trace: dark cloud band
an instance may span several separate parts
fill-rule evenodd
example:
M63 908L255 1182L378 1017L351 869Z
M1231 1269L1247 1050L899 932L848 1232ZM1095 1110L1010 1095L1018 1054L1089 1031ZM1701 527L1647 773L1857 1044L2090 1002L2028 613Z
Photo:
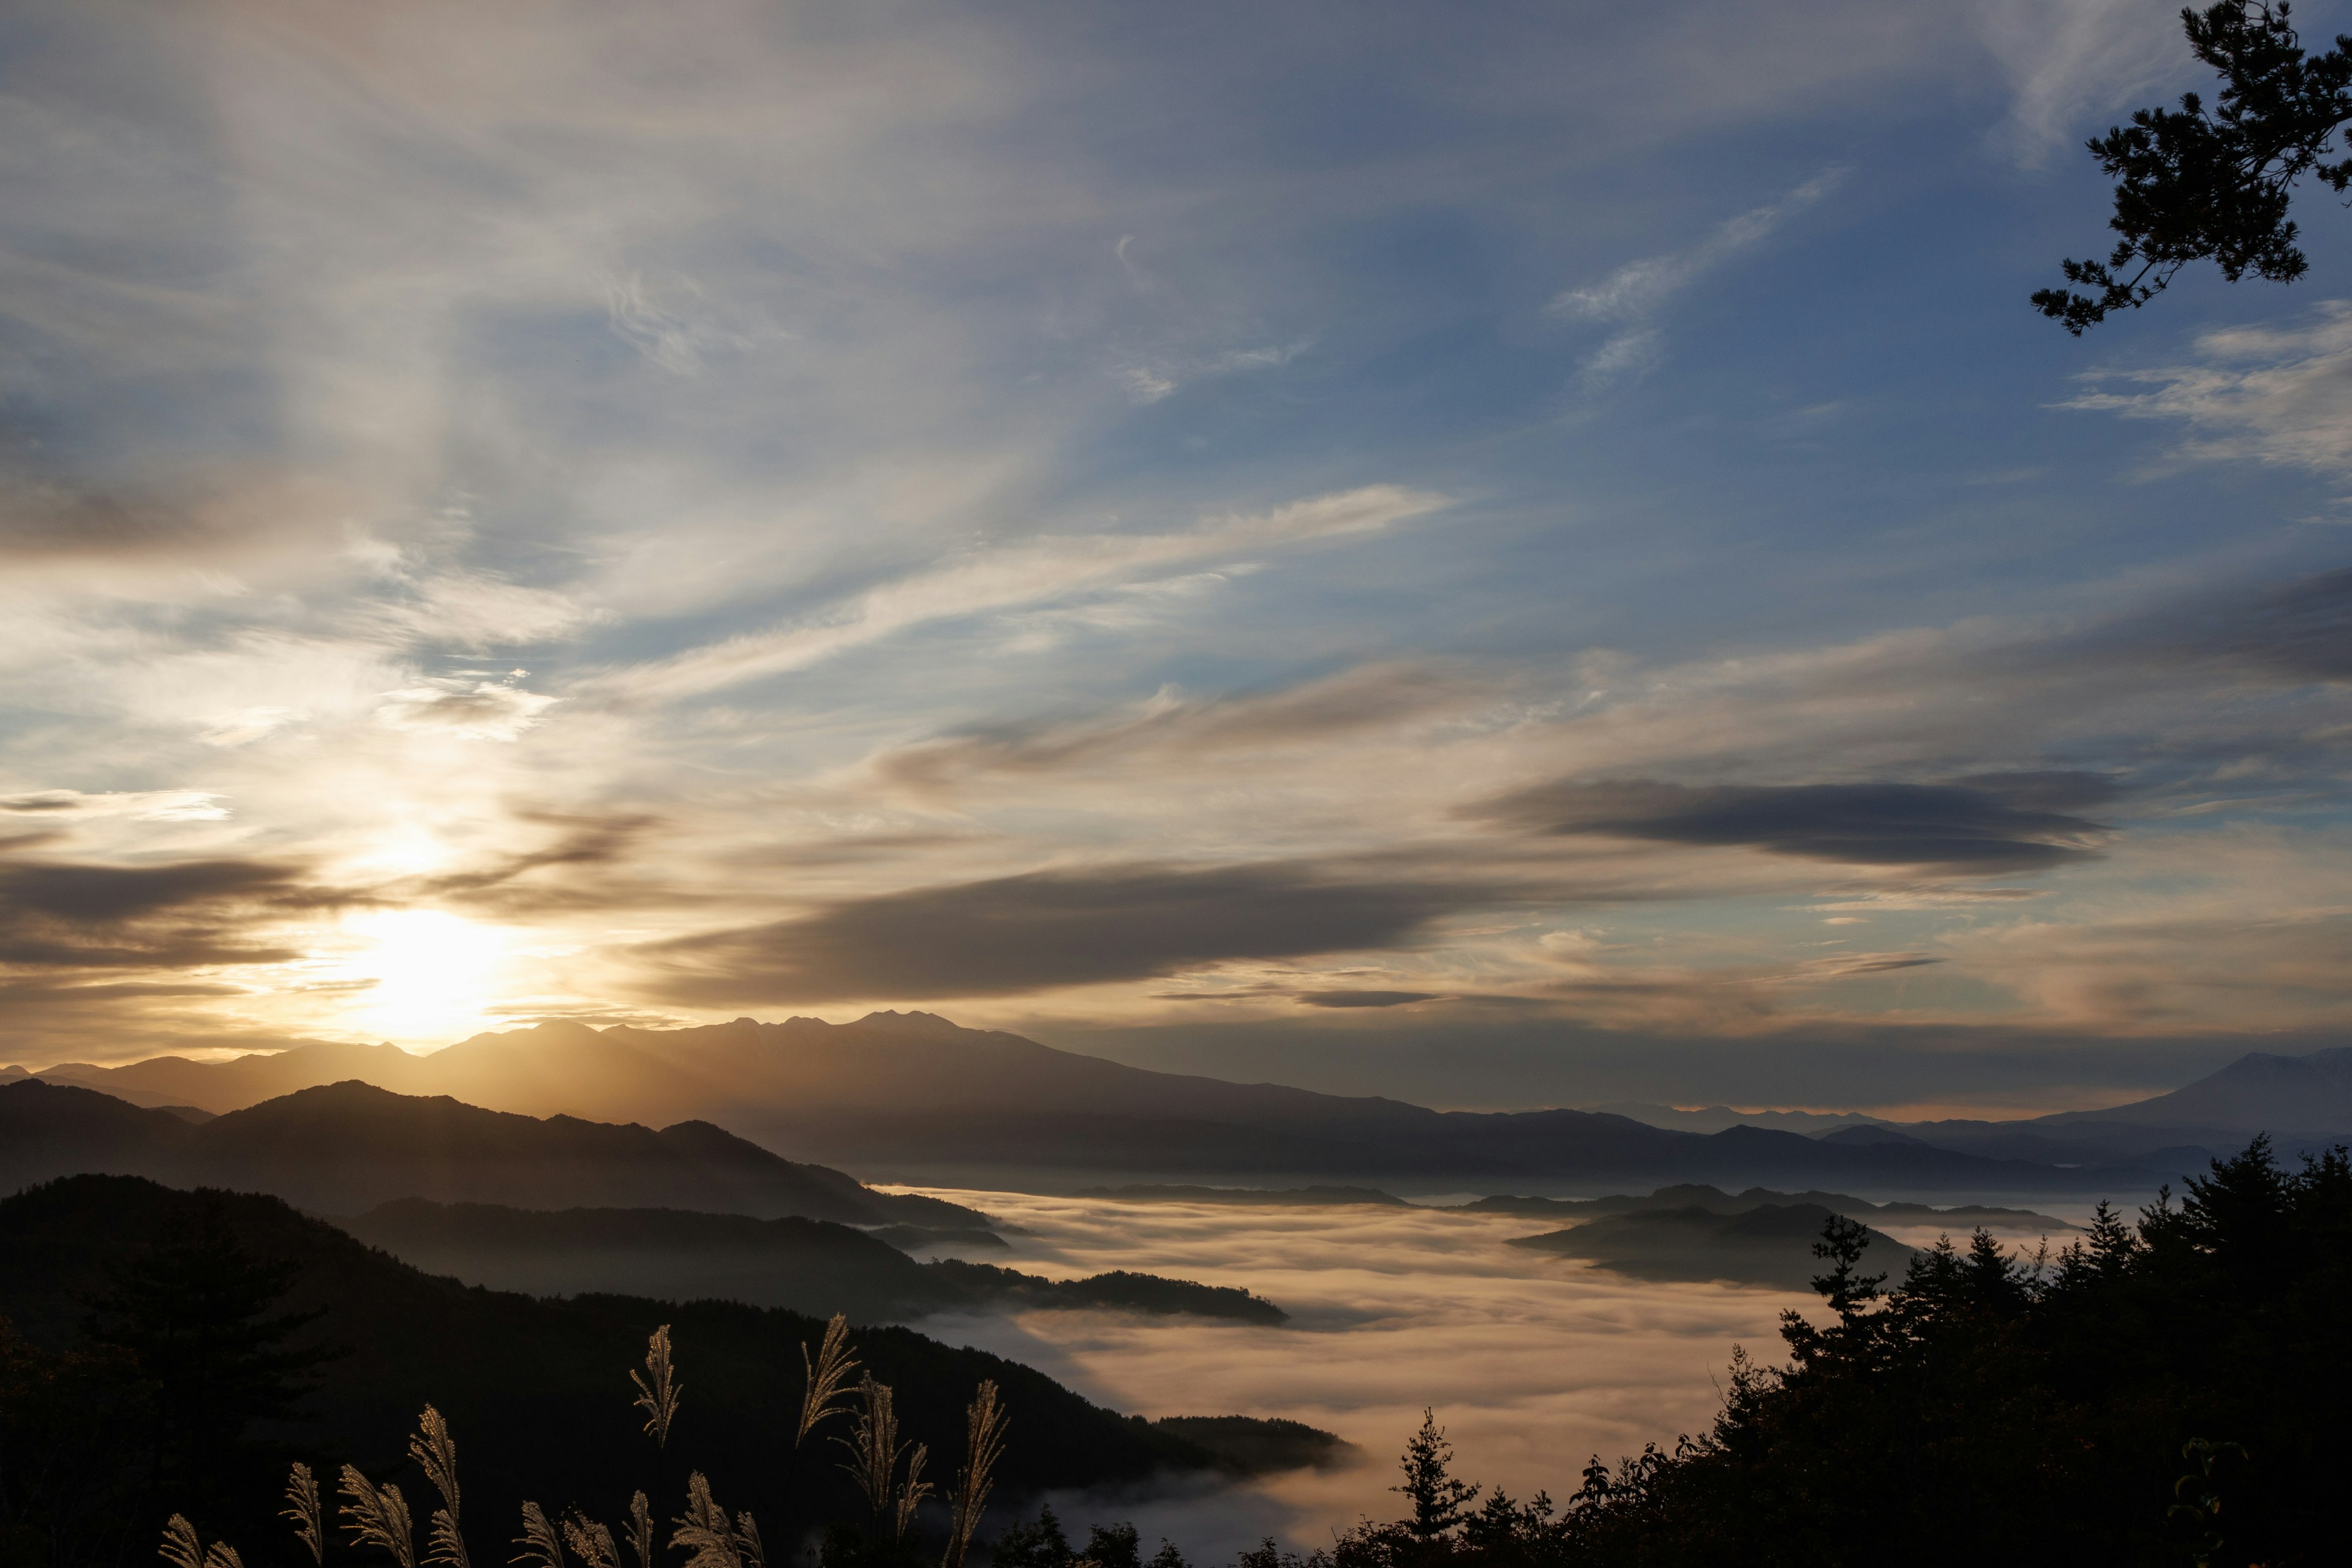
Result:
M882 997L908 999L1013 994L1055 987L1155 977L1220 960L1282 958L1393 945L1416 939L1431 921L1481 897L1479 890L1407 881L1340 880L1321 876L1311 867L1276 865L1192 870L1134 865L1080 874L1031 874L836 902L803 918L677 941L642 951L657 967L651 989L665 1000L698 1005L743 1002L803 1003Z
M1694 846L1757 847L1775 854L1853 865L1916 867L1959 874L2007 874L2093 858L2113 830L2055 806L2082 806L2113 795L2113 784L2095 775L2067 773L1993 774L1942 784L1884 784L1689 786L1645 780L1596 784L1557 782L1507 795L1471 809L1481 819L1539 833L1615 837Z

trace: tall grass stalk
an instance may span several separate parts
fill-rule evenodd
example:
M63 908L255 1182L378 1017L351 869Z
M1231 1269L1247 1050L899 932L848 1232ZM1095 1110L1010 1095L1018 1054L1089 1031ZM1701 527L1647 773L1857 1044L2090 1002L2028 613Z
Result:
M901 1542L917 1506L932 1489L919 1478L928 1452L923 1446L899 1441L892 1388L867 1376L862 1377L857 1392L863 1405L852 1436L832 1439L851 1454L841 1468L849 1472L866 1497L876 1529L889 1528L893 1543ZM905 1483L898 1482L898 1466L912 1452Z
M611 1531L602 1523L589 1520L575 1510L563 1522L564 1540L587 1568L621 1568L618 1552Z
M730 1521L725 1510L715 1502L706 1478L698 1470L689 1477L688 1511L677 1520L670 1545L690 1552L686 1568L765 1568L762 1544L755 1523L747 1512Z
M650 1335L644 1373L632 1370L630 1376L638 1392L635 1406L647 1412L645 1430L656 1437L657 1446L665 1449L682 1389L674 1380L668 1324L662 1324Z
M847 1377L859 1364L848 1353L846 1317L835 1313L828 1322L816 1356L813 1363L806 1343L802 1344L805 1381L803 1399L795 1440L796 1451L819 1424L847 1408L845 1387Z
M647 1496L640 1490L634 1493L631 1503L628 1539L639 1568L655 1568L655 1526Z
M310 1552L318 1568L323 1568L324 1522L320 1496L315 1477L306 1463L297 1462L291 1466L285 1499L287 1506L279 1515L294 1523L297 1538Z
M949 1539L940 1568L961 1568L992 1488L993 1470L1002 1457L1009 1417L1002 1405L997 1385L992 1379L981 1383L967 1413L967 1454L950 1498L950 1520Z
M208 1549L203 1546L198 1532L184 1516L175 1513L166 1522L160 1554L176 1568L243 1568L240 1556L234 1548L217 1541Z
M420 1415L419 1431L411 1437L407 1451L439 1491L444 1504L433 1513L425 1563L450 1568L471 1568L460 1531L460 1497L456 1472L456 1447L446 1422L436 1407L428 1403Z
M536 1501L524 1501L521 1506L523 1533L513 1541L522 1551L509 1560L510 1563L535 1563L540 1568L565 1568L562 1539Z
M378 1546L390 1552L399 1568L416 1568L413 1526L408 1508L398 1487L389 1482L378 1489L354 1467L345 1463L341 1471L341 1492L345 1500L341 1510L353 1546Z

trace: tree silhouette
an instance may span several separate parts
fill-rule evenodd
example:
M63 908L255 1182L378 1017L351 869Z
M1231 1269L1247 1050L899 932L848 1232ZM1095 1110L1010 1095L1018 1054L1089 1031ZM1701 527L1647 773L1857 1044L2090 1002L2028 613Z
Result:
M2222 0L2204 10L2181 12L2186 35L2196 57L2221 73L2224 82L2210 109L2197 93L2184 94L2179 110L2150 107L2086 144L2104 172L2116 180L2110 227L2121 237L2105 261L2064 259L2067 288L2041 289L2031 297L2037 309L2077 336L2115 310L2144 306L2190 261L2211 258L2232 283L2248 274L2284 283L2303 276L2308 265L2289 212L2294 184L2310 173L2341 195L2352 185L2352 156L2331 162L2335 133L2352 115L2352 39L2339 35L2325 54L2307 55L2292 26L2289 4Z
M335 1355L333 1351L293 1348L289 1342L321 1313L277 1311L295 1272L290 1266L258 1261L240 1247L218 1200L205 1204L190 1222L160 1235L147 1251L113 1272L107 1290L95 1301L82 1329L86 1342L124 1354L152 1393L148 1441L152 1484L160 1496L197 1495L217 1490L257 1458L246 1438L256 1423L290 1419L310 1386L304 1374Z
M1407 1523L1413 1536L1424 1543L1450 1532L1463 1522L1465 1510L1482 1489L1454 1478L1450 1472L1454 1453L1443 1428L1434 1423L1433 1408L1425 1407L1423 1423L1409 1442L1400 1462L1405 1480L1390 1489L1403 1495L1412 1502L1412 1517Z

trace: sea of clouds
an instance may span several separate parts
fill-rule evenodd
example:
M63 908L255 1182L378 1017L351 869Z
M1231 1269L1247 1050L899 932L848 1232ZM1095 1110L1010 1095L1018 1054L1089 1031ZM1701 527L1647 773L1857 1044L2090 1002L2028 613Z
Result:
M1169 1538L1196 1563L1219 1563L1269 1535L1303 1550L1364 1517L1397 1518L1395 1458L1429 1405L1457 1449L1457 1473L1523 1498L1543 1489L1562 1499L1595 1453L1608 1459L1706 1428L1717 1409L1733 1345L1777 1360L1780 1312L1818 1306L1813 1299L1726 1284L1647 1283L1507 1246L1507 1239L1548 1227L1521 1218L1375 1206L1283 1209L940 1191L996 1216L1013 1249L986 1259L1058 1278L1125 1268L1248 1288L1292 1314L1281 1329L1069 1311L925 1319L923 1332L1030 1363L1102 1405L1149 1416L1232 1414L1291 1418L1335 1432L1361 1449L1360 1463L1236 1486L1198 1486L1052 1500L1082 1546L1087 1523L1132 1519L1147 1554Z

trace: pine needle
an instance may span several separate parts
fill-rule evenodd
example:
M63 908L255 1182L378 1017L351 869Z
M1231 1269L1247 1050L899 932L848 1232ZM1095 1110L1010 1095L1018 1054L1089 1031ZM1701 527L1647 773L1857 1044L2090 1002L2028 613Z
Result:
M318 1567L323 1568L324 1521L318 1483L307 1464L297 1462L292 1465L285 1496L287 1505L279 1516L293 1521L298 1540L310 1550Z
M940 1568L961 1568L992 1489L993 1471L1003 1454L1009 1416L1001 1405L997 1384L992 1380L982 1382L967 1414L967 1456L950 1500L950 1538Z
M817 1356L812 1363L807 1345L802 1344L805 1379L804 1396L794 1445L797 1450L820 1423L847 1408L845 1389L848 1374L859 1365L848 1353L846 1317L836 1313L828 1322Z
M668 1324L659 1326L650 1337L644 1374L633 1370L630 1376L639 1394L633 1405L648 1412L645 1430L656 1436L657 1446L666 1448L667 1438L683 1387L674 1383Z
M352 1465L342 1466L341 1493L346 1499L341 1510L353 1546L377 1545L391 1553L399 1568L416 1568L410 1511L398 1487L389 1482L378 1489Z

